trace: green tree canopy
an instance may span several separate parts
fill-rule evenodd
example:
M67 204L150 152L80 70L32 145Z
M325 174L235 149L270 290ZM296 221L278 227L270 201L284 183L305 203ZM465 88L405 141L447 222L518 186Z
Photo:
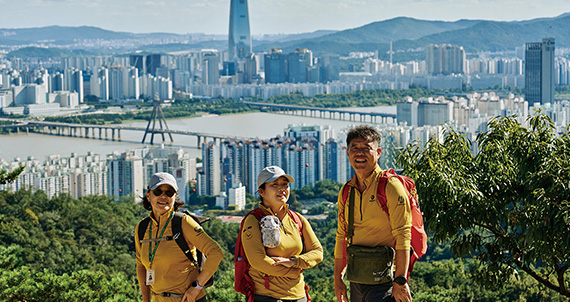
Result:
M463 258L473 257L480 266L474 275L484 285L502 285L520 269L545 286L569 298L570 292L567 287L570 252L569 188L570 184L570 133L557 134L553 123L546 115L538 115L527 119L528 127L522 127L514 117L496 118L490 121L487 132L479 134L477 141L479 152L472 156L469 140L450 129L443 143L431 140L422 152L417 145L404 150L399 159L405 173L415 179L425 217L427 228L435 233L433 239L439 242L451 240L452 252Z

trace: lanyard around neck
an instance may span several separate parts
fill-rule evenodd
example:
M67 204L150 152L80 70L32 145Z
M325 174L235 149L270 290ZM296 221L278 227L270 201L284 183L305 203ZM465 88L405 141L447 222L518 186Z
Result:
M150 266L152 266L152 263L157 249L159 244L160 244L160 240L159 242L157 242L154 248L151 253L151 243L149 243L149 258ZM167 226L174 215L174 211L173 211L163 228L161 233L159 237L161 238L163 235ZM151 222L149 226L149 239L152 239L152 219Z

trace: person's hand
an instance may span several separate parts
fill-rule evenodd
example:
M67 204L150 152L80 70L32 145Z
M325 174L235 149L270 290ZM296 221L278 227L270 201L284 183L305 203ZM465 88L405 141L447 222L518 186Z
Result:
M195 302L197 297L201 290L198 289L194 287L190 287L185 293L181 301L182 302Z
M275 262L271 265L275 266L280 265L290 268L296 265L297 263L297 259L295 258L274 257L273 257L271 257Z
M348 302L347 292L347 288L345 283L344 283L342 279L339 280L338 281L336 277L334 281L335 289L335 295L338 301L339 302Z
M403 285L401 285L394 283L392 289L392 295L394 298L396 302L411 302L412 300L411 294L407 283Z

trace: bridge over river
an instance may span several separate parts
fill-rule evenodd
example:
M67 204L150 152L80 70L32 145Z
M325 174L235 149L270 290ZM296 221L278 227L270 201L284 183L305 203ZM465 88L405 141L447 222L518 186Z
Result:
M79 124L56 122L1 119L2 120L16 123L12 125L0 125L0 129L7 129L12 132L31 132L62 136L79 137L97 139L107 139L121 141L121 131L137 131L146 133L148 129L144 127L139 127L119 125L101 125ZM202 140L205 142L209 139L215 140L232 139L238 139L247 140L248 138L209 133L179 130L163 129L153 129L154 133L162 135L162 141L165 141L164 134L172 134L192 136L197 137L198 144L198 148L200 148Z
M242 103L247 105L260 107L268 111L279 112L287 114L317 118L333 119L338 120L360 122L379 123L383 124L396 123L396 114L385 113L365 111L361 111L332 108L325 108L296 105L287 105L281 104L263 103L243 101Z

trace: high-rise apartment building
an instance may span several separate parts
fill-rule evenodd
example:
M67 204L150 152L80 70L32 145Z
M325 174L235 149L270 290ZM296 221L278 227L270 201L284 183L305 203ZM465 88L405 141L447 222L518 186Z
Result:
M555 49L555 38L545 38L540 42L534 42L526 43L525 48L525 98L529 104L537 103L539 104L552 103L554 99L555 71L554 65Z
M157 75L157 69L158 69L162 66L161 61L162 56L159 54L150 54L146 56L146 73Z
M397 119L398 123L406 122L407 126L421 126L428 125L433 126L443 124L450 121L453 121L454 107L453 102L442 99L425 98L421 98L418 102L414 101L410 98L409 98L404 101L397 103Z
M206 50L202 52L202 80L203 84L208 85L215 85L219 84L220 73L219 70L219 64L220 60L218 52L215 50Z
M79 97L79 102L83 103L84 95L84 89L83 74L82 70L80 70L73 68L69 68L64 71L64 76L65 84L63 88L68 91L78 93Z
M230 60L242 59L247 57L252 51L252 44L250 30L248 7L248 4L247 0L231 0L230 9L229 36L229 56Z
M202 160L203 178L201 183L200 192L201 195L206 195L215 196L221 193L221 175L220 154L220 150L219 145L213 142L208 143L204 142L202 145Z
M446 44L441 45L433 44L426 45L426 59L427 69L429 74L437 75L441 74L445 75L454 74L461 74L465 73L466 57L464 47Z
M21 106L29 104L46 104L46 95L47 91L45 86L41 85L33 84L25 84L27 85L14 86L12 90L13 94L14 102L16 106Z
M414 100L410 97L401 102L397 102L397 120L398 124L405 122L409 126L418 126L418 103L413 101Z
M286 65L286 56L283 54L281 49L274 48L270 50L268 54L265 55L265 83L282 83L286 82L287 78Z
M255 83L258 77L258 60L256 56L252 53L244 60L243 65L243 83Z
M324 179L327 179L343 183L348 180L347 173L347 169L348 159L346 153L346 147L340 142L332 138L331 138L323 145L324 151L324 160L323 165Z
M240 183L239 185L234 188L229 189L228 200L228 206L232 206L237 210L241 210L245 209L246 201L246 188Z
M287 81L290 83L302 83L307 82L308 78L307 72L308 68L312 66L312 52L305 48L297 48L295 52L290 53L287 58L287 76L288 74Z
M133 67L137 68L140 74L150 74L157 75L157 71L162 65L162 60L163 56L160 54L144 54L138 53L136 54L130 54L128 60L128 64Z
M139 99L140 95L140 85L138 73L139 72L137 68L130 66L112 66L109 70L108 74L109 76L109 98L114 100L131 99Z
M106 68L100 68L95 71L93 71L90 80L90 86L91 94L94 95L103 100L109 100L110 96L109 89L109 70Z
M141 157L137 156L132 152L125 152L121 154L115 154L107 159L108 175L108 194L113 196L120 197L134 195L135 201L140 202L144 193L143 162Z

